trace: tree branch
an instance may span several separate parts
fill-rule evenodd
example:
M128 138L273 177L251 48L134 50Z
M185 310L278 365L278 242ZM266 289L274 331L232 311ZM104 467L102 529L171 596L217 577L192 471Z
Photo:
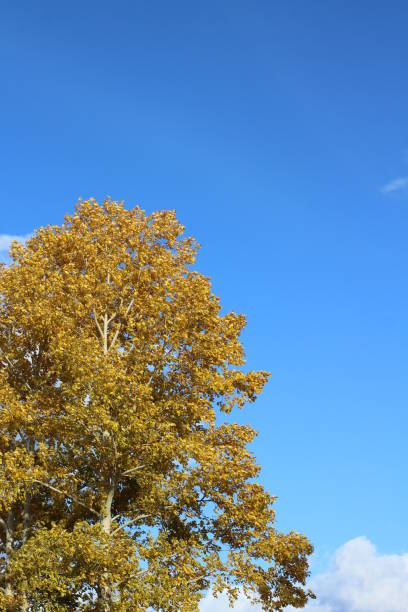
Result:
M132 298L125 312L125 317L128 316L129 313L134 303L134 298Z
M116 342L121 329L121 324L119 321L119 323L109 347L109 351L113 348ZM124 316L127 317L134 302L134 298L132 298L129 303L126 309L125 314ZM116 312L109 320L109 322L116 316ZM121 298L121 306L123 302Z
M152 515L150 514L143 514L145 515L140 515L133 519L131 519L127 521L114 530L111 534L112 536L123 528L128 527L137 522L137 521L148 517Z
M14 373L15 371L15 367L14 365L4 352L5 351L1 351L2 356L5 360L10 370L11 369ZM31 392L33 391L33 390L30 384L25 380L24 383Z
M108 318L108 322L107 320L108 325L116 316L117 314L115 311L112 316Z
M101 336L102 339L103 337L103 332L100 325L95 311L93 311L93 313L97 327Z
M92 508L85 504L74 495L61 490L51 485L36 479L33 479L33 483L39 484L51 490L56 493L63 495L63 496L72 499L76 503L89 511L100 518L101 514Z
M116 330L112 340L109 347L108 351L110 351L114 346L116 342L121 328L121 324L119 322Z
M142 465L134 467L124 471L121 475L124 476L129 476L132 472L140 470L144 468L146 466L142 464Z
M202 580L208 577L208 572L207 574L203 574L198 576L194 578L192 578L186 581L185 584L190 584L196 582L200 580Z

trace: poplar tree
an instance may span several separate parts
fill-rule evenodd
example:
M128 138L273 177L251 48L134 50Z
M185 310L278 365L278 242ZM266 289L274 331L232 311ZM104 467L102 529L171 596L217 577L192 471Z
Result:
M246 323L243 314L222 314L219 299L212 293L210 280L193 269L199 244L185 235L172 210L147 214L139 208L125 209L123 204L107 200L100 205L92 199L80 203L62 225L41 228L24 244L13 243L10 265L0 268L0 525L2 553L0 559L0 610L198 610L200 600L209 588L216 595L226 590L232 604L242 590L266 610L282 610L287 604L301 608L312 595L305 587L312 547L306 537L295 532L283 534L274 529L274 500L257 481L259 467L248 447L256 434L252 427L236 423L224 416L256 400L269 374L244 370L244 353L239 337Z

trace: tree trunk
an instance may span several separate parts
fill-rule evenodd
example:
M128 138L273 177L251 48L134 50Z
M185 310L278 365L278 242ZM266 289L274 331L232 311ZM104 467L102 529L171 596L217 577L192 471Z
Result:
M31 524L31 510L30 506L31 502L31 490L27 490L24 504L23 517L22 547L27 541ZM21 612L27 612L29 609L29 605L27 599L26 594L23 594L23 601L21 607Z
M100 587L100 593L99 597L100 601L99 609L104 612L110 612L111 607L113 592L112 586L108 570L106 568L102 576L102 583ZM112 518L112 505L115 492L115 483L114 479L111 479L110 486L107 492L106 500L103 509L103 514L102 525L104 533L109 536L111 532Z
M9 509L6 528L6 540L5 544L6 560L6 571L7 573L7 568L10 562L11 556L13 551L14 533L14 529L15 523L13 507ZM8 578L6 578L5 587L5 595L11 597L13 594L12 586Z
M23 512L23 520L22 543L22 547L26 544L31 526L31 502L32 496L31 485L26 491ZM22 599L21 612L26 612L29 610L29 606L26 594L23 592ZM34 448L34 442L32 438L28 436L26 444L27 446L27 451L33 452Z
M112 520L112 505L114 497L116 485L116 480L115 476L112 476L107 479L106 498L104 506L102 510L102 525L104 533L110 537ZM99 609L104 612L109 612L111 607L113 591L108 569L106 567L102 575L102 579L99 590ZM102 342L103 340L103 352L106 358L108 352L108 343L109 323L111 319L109 319L106 309L103 320ZM107 281L108 285L110 282L110 275L108 272ZM110 434L106 432L108 439ZM103 435L105 436L105 431Z

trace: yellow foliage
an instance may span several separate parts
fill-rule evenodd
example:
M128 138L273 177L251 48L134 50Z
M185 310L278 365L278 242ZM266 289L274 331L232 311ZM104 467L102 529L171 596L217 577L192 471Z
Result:
M267 610L280 610L288 604L302 608L311 594L304 589L312 547L305 537L295 533L281 534L274 529L273 499L255 480L260 470L247 446L256 434L250 426L221 423L221 415L255 400L267 380L267 372L244 372L244 351L239 339L246 318L233 312L222 316L219 299L211 293L210 279L192 270L198 247L194 239L186 237L172 210L147 215L140 209L126 210L123 205L107 200L100 206L94 199L80 203L62 225L41 228L24 245L12 244L12 265L0 268L0 518L2 554L0 609L47 610L196 610L204 591L212 586L216 593L226 589L232 602L241 587Z

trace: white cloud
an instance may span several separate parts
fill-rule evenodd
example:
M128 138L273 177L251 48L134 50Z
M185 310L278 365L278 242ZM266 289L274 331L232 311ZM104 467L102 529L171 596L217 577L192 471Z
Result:
M227 596L224 594L219 595L218 598L215 598L209 593L201 603L200 608L200 612L225 612L232 609L235 612L263 612L260 606L253 605L242 595L236 602L233 609L230 608Z
M397 191L399 191L408 187L408 176L404 176L406 177L401 177L393 180L388 183L381 188L381 192L385 194L388 194Z
M305 609L318 612L406 612L408 608L408 553L397 555L382 555L377 552L375 547L366 537L358 537L348 542L336 551L330 569L325 573L319 575L312 581L311 587L319 598L311 604Z
M335 552L329 569L325 572L318 575L310 582L310 586L317 596L317 600L311 602L304 608L305 612L408 612L408 553L402 554L382 555L377 552L375 547L366 537L358 537L346 543ZM200 608L200 612L225 612L229 610L227 597L214 599L211 595L207 595ZM252 605L242 596L234 609L240 612L258 612L260 608ZM295 608L286 608L287 612L296 612Z
M16 240L19 242L24 242L29 238L30 234L24 235L18 235L0 234L0 251L7 251L11 245L12 241Z
M8 260L7 254L13 240L17 240L19 242L25 242L30 236L30 234L24 235L18 235L0 234L0 260Z

